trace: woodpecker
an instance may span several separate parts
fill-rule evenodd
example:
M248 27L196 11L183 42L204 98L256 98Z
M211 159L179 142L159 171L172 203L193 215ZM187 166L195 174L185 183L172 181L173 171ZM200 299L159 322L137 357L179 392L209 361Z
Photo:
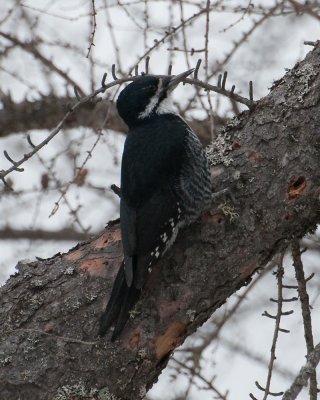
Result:
M129 128L129 132L125 142L122 159L121 172L120 222L124 259L114 283L109 301L100 321L100 336L104 335L112 324L116 324L111 339L113 341L119 337L127 321L130 311L139 298L142 289L151 268L174 242L180 228L196 220L204 209L209 207L211 200L211 180L207 159L199 139L189 126L174 110L170 101L170 93L195 69L191 69L176 76L143 75L131 83L120 93L117 102L117 111Z

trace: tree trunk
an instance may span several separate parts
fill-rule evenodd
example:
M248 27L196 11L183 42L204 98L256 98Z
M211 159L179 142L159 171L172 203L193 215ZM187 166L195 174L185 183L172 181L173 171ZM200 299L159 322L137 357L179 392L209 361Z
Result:
M40 399L142 399L166 365L171 352L212 315L215 310L234 292L249 281L252 274L271 260L274 254L285 248L292 237L301 237L314 229L320 218L320 49L318 45L305 59L275 83L269 95L259 101L254 110L245 112L234 119L223 129L209 153L212 161L212 173L217 191L229 186L236 201L225 203L217 199L211 210L203 215L201 220L181 232L173 248L155 267L150 275L141 299L136 306L119 341L111 343L109 334L102 338L97 337L99 317L106 304L113 281L122 260L119 223L109 224L101 235L77 246L65 254L57 254L53 258L26 264L21 262L17 266L18 271L0 291L1 342L0 347L0 392L3 399L35 400Z

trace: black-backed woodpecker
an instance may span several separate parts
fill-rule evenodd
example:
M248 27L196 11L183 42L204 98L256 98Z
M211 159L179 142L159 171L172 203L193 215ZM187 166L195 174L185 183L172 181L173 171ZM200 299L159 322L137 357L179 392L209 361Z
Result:
M177 76L162 76L148 75L142 76L130 83L120 94L117 101L118 112L130 129L125 142L122 159L121 174L120 221L124 259L114 283L109 301L100 321L100 335L104 335L112 324L116 324L111 339L115 340L121 333L126 323L130 311L139 298L142 289L151 268L173 243L180 228L196 220L202 211L211 205L211 182L207 159L198 137L181 117L175 113L170 105L170 92L194 70L189 70Z

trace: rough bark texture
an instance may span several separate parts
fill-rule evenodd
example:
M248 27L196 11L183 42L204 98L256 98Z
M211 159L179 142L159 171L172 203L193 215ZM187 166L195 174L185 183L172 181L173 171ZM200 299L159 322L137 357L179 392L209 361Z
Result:
M109 292L122 258L119 225L110 224L100 236L79 245L66 254L58 254L51 259L17 265L19 272L1 289L0 312L0 392L2 398L31 400L42 399L140 399L157 379L173 349L200 326L228 297L249 280L254 271L266 264L277 251L286 247L292 237L301 237L314 228L320 219L320 48L318 47L275 84L269 95L261 100L253 111L242 113L225 127L216 141L212 172L218 190L226 186L232 187L237 215L232 220L228 206L218 207L220 201L197 223L182 232L172 250L158 264L150 275L142 298L137 305L120 341L110 343L109 336L97 338L99 316L107 301Z

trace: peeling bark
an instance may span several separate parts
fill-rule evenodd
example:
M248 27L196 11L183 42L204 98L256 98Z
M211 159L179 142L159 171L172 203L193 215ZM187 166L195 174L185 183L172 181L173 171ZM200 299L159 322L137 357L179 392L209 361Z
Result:
M301 237L315 228L320 218L320 47L318 46L280 80L275 83L269 95L259 101L254 110L243 113L229 123L221 132L211 153L212 171L217 190L230 186L236 202L221 205L219 199L198 222L182 231L171 251L159 262L150 275L141 299L136 306L120 340L112 344L109 336L97 338L98 322L122 259L119 225L110 223L101 235L79 245L65 254L59 254L48 260L17 264L18 271L0 291L1 340L0 345L0 391L2 398L31 400L44 399L140 399L156 380L165 366L172 351L203 323L233 293L248 282L254 271L263 266L294 237Z

